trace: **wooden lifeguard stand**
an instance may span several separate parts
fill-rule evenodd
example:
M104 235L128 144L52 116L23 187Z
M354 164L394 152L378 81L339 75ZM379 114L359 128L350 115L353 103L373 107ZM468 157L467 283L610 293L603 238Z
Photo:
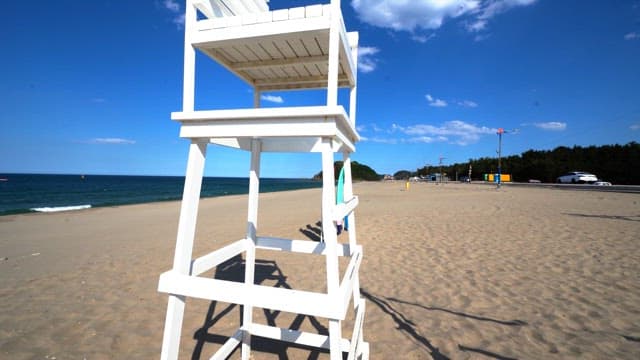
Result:
M237 346L242 345L242 359L249 359L252 335L314 347L328 349L332 360L342 359L345 351L349 358L368 359L369 347L362 336L365 302L360 296L358 271L362 258L362 246L357 244L354 211L359 201L353 194L350 157L359 138L355 128L358 33L345 31L339 0L331 0L329 4L270 11L265 0L186 0L184 60L183 110L172 114L172 119L181 122L180 137L191 139L173 268L160 276L158 290L169 294L161 358L177 359L186 297L193 297L243 305L243 323L211 359L225 359ZM258 236L257 224L260 172L260 157L262 152L320 152L323 172L322 201L322 227L324 242ZM251 151L248 214L246 237L196 259L192 255L202 178L208 143ZM327 293L320 293L254 285L256 249L263 249L322 255L326 258ZM195 51L200 51L254 87L254 109L195 110ZM329 319L329 336L253 323L252 307L290 312ZM261 91L327 88L327 103L323 106L259 108ZM245 255L245 274L243 283L198 276L240 254ZM336 204L333 158L337 151L343 154L345 177L343 203ZM355 323L351 339L343 339L341 322L345 319L352 296L355 313ZM349 226L349 243L338 243L336 223L347 217ZM348 87L350 91L349 113L338 103L338 87ZM351 258L341 280L338 259L339 255Z

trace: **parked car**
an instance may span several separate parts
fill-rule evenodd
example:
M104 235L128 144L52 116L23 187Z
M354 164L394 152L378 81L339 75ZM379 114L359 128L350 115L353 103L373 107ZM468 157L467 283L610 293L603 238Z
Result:
M575 172L570 172L561 176L557 178L556 183L587 183L592 184L598 181L598 178L593 174L585 172L577 171L573 171Z

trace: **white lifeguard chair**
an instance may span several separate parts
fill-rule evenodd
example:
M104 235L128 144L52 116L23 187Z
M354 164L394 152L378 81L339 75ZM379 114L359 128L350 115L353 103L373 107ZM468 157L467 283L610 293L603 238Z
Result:
M186 0L184 60L183 110L172 114L172 119L181 122L180 137L191 139L173 268L160 276L158 290L169 294L161 359L177 359L186 298L192 297L243 305L242 325L218 350L211 359L225 359L241 344L243 360L249 359L252 335L313 347L328 349L332 360L342 359L345 351L350 359L368 359L369 345L363 340L364 300L360 295L358 271L362 260L362 246L356 242L355 211L359 199L353 195L350 156L359 137L355 128L358 33L346 33L339 0L330 0L329 4L270 11L265 0ZM323 242L258 236L257 225L261 152L320 152L322 169L322 224ZM246 237L196 259L192 255L201 186L208 143L251 151ZM322 255L326 258L326 294L265 286L254 284L256 249L273 250ZM254 90L254 108L222 110L194 110L195 84L195 51L200 51L248 83ZM329 336L253 323L253 307L320 317L329 320ZM260 108L260 96L263 91L327 88L327 105L296 107ZM203 277L199 275L240 254L245 256L244 283ZM344 202L336 205L334 155L338 151L344 155ZM355 318L351 339L342 339L342 322L345 318L352 298ZM336 224L347 216L349 226L348 243L338 243ZM349 113L338 103L338 87L350 88ZM341 280L338 256L350 258Z

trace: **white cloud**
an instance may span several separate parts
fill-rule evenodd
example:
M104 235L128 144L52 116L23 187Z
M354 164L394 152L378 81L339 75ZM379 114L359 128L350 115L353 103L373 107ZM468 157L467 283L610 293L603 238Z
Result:
M95 138L91 140L90 139L89 143L96 144L135 144L136 142L137 141L127 139L119 138Z
M179 14L173 18L172 21L174 24L178 25L179 28L183 27L185 23L185 14Z
M527 6L536 2L538 0L483 0L473 22L467 25L467 29L472 32L475 32L485 30L489 19L507 11L512 8L520 6Z
M352 0L351 4L360 19L365 22L375 26L401 31L413 32L418 29L435 30L439 28L449 19L464 18L466 23L466 29L470 32L486 31L490 19L515 7L531 5L538 0L415 0L411 1L403 0ZM419 41L426 38L413 36L415 40Z
M627 40L631 40L640 39L640 33L636 32L632 32L625 34L624 39Z
M464 100L456 102L458 105L464 107L473 108L478 107L478 104L476 102L469 100Z
M284 102L283 98L281 96L267 95L261 95L261 97L260 97L262 100L279 104Z
M172 21L175 24L180 28L184 27L185 21L185 14L181 11L180 6L178 2L174 0L163 0L162 5L165 9L174 14Z
M639 130L640 130L640 123L636 124L634 124L630 126L630 130L634 131Z
M361 137L361 141L365 141L377 143L390 144L397 144L399 139L391 138L375 137L369 138Z
M412 38L412 40L422 43L425 43L435 37L436 35L437 34L433 33L429 35L421 35L413 34L411 38Z
M105 103L108 101L104 98L92 98L91 101L93 103Z
M429 106L436 107L445 107L448 105L447 102L441 99L434 98L431 94L426 94L425 97L427 100L429 104Z
M567 124L563 122L555 122L551 121L553 122L543 122L533 123L532 125L536 127L544 130L553 131L563 131L567 128Z
M180 5L174 0L164 0L163 3L162 3L165 8L170 11L176 13L180 12Z
M358 70L363 73L367 73L371 72L375 70L377 66L377 59L373 56L379 52L379 49L375 47L358 47Z
M412 1L400 0L352 0L351 5L356 11L361 20L367 23L384 28L390 28L395 30L412 31L418 28L427 29L438 29L442 24L446 18L454 18L477 9L481 0L416 0Z
M460 145L467 145L478 142L482 135L489 135L497 133L497 129L483 126L478 126L459 120L454 120L446 122L439 126L424 124L413 125L405 127L393 124L392 128L404 134L410 136L404 141L409 142L421 142L425 143L438 142L447 142Z

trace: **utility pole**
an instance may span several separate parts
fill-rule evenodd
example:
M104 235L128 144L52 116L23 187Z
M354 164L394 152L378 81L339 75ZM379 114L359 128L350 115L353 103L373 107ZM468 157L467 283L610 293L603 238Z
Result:
M439 159L439 169L440 179L440 183L441 185L443 181L442 164L442 160L447 158L440 156Z
M519 133L519 129L509 130L505 130L502 128L498 128L497 134L499 139L498 150L497 149L498 157L498 171L497 188L500 188L501 184L501 177L502 173L501 168L501 155L502 139L502 135L508 133L515 134Z
M499 136L498 156L498 166L497 168L498 172L497 177L498 175L497 182L497 188L499 189L501 186L501 154L502 134L505 132L503 128L499 128L497 132L498 138Z

